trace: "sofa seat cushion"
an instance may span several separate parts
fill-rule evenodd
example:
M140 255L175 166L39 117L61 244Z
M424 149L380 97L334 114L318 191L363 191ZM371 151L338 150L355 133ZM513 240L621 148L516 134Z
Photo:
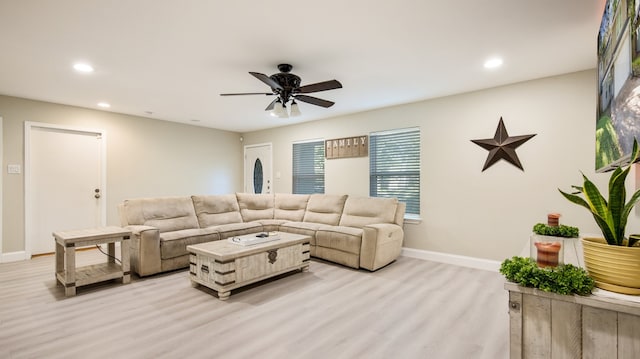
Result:
M264 226L279 226L286 223L290 222L291 221L280 219L262 219L264 220L259 220L251 222L248 223L258 223Z
M290 221L279 219L262 219L264 220L259 220L251 222L249 223L259 223L262 227L262 231L267 232L275 231L279 231L282 224L289 222Z
M201 243L208 242L221 239L219 234L215 229L209 228L204 229L189 229L160 233L160 250L161 260L178 257L187 254L186 246Z
M192 196L193 205L195 210L200 227L204 228L216 225L221 225L231 223L238 223L243 221L241 216L239 207L235 195L231 194L232 195L206 195Z
M270 194L236 193L237 200L241 215L244 222L248 222L263 219L274 219L274 195Z
M242 222L243 223L233 223L225 224L209 227L216 230L219 234L221 239L248 234L262 232L263 228L261 224L257 222L250 222L246 223Z
M315 236L318 229L323 226L322 224L307 222L287 222L280 225L280 231L288 233L292 233L296 234L305 235L311 237L311 241L310 243L312 247L316 245Z
M358 255L360 254L363 230L359 228L340 226L323 226L316 231L316 244L318 247L322 247L334 249Z

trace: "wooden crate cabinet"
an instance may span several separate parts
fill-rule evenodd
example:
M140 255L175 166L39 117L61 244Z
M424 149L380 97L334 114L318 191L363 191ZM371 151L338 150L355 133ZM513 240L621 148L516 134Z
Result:
M549 358L555 359L574 358L640 358L640 303L621 299L604 297L596 295L586 296L568 296L544 292L536 289L523 287L507 282L504 287L509 293L510 339L510 359Z

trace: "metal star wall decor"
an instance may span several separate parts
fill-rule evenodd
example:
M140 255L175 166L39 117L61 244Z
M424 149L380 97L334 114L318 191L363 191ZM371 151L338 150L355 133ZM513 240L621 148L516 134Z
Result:
M501 159L503 159L524 171L524 170L515 151L515 149L536 135L536 134L509 137L505 126L502 117L501 117L493 139L470 140L474 143L489 151L486 161L482 170L483 171L490 167Z

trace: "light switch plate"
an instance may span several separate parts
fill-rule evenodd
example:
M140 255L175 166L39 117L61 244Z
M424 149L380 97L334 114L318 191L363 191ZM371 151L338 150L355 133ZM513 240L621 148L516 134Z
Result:
M20 174L21 172L21 166L18 164L9 164L7 167L7 172L10 174Z

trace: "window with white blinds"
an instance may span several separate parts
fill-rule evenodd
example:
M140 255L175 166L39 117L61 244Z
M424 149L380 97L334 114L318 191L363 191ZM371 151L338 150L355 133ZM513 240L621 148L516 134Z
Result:
M293 143L293 167L292 171L293 175L293 186L292 193L297 194L303 194L324 193L325 188L324 183L325 155L324 140L317 141Z
M389 131L371 133L369 142L370 156L370 197L393 197L406 204L406 214L420 215L420 128L409 128Z

